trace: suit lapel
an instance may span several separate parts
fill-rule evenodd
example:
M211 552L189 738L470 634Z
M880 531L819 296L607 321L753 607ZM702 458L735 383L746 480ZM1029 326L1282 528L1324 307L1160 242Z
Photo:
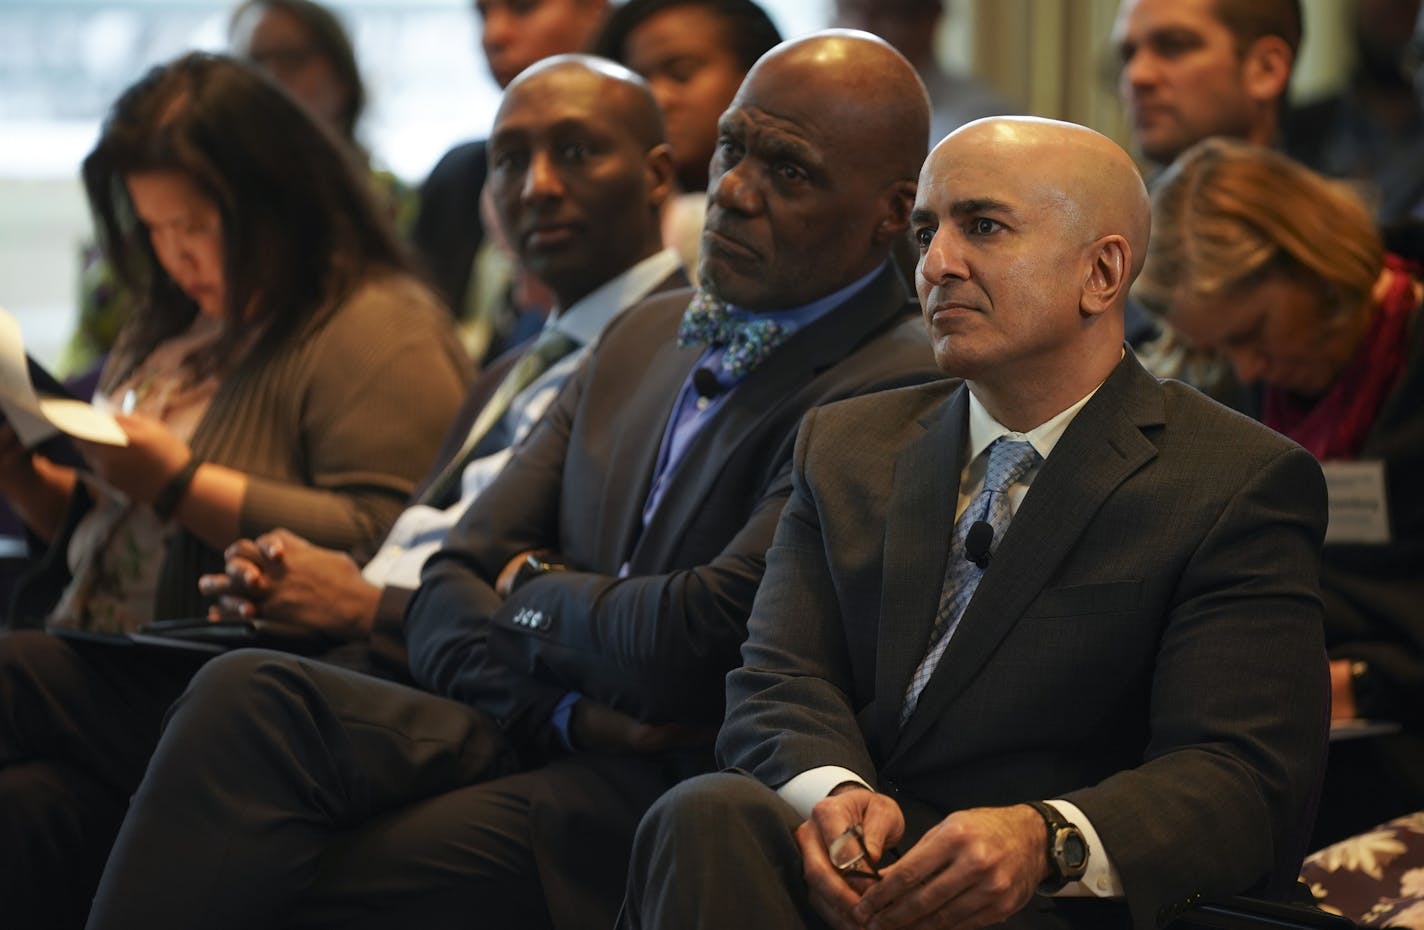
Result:
M640 382L648 388L632 392L627 404L619 410L616 421L605 425L611 441L609 474L617 478L605 485L597 516L598 550L626 559L641 530L641 513L655 465L662 433L651 433L647 424L667 422L680 385L698 356L696 349L679 350L675 337L682 313L692 296L686 273L679 266L633 306L665 298L663 311L648 317L647 331L635 342L637 352L651 354ZM610 364L640 365L639 359L619 360Z
M634 556L647 552L647 559L662 560L674 547L712 492L725 465L743 443L752 438L780 442L781 436L766 437L760 430L762 423L785 414L786 405L801 402L801 392L823 371L843 359L871 335L899 319L908 298L892 266L887 265L866 288L788 340L767 362L756 369L730 393L717 413L692 440L657 509L637 544ZM689 362L670 391L676 395L691 366ZM673 407L670 401L659 422L665 428ZM684 351L695 361L700 353L692 349ZM653 562L633 562L654 571ZM649 482L655 460L648 469Z
M897 756L933 726L933 722L984 667L991 654L1047 584L1104 502L1122 482L1156 456L1156 447L1143 433L1143 427L1162 424L1164 415L1160 386L1143 370L1129 350L1119 366L1069 426L1037 476L1009 526L956 631L894 749Z
M680 388L700 355L697 348L679 349L675 337L687 300L671 301L646 332L633 342L639 352L646 352L651 356L644 365L636 359L608 359L605 363L641 366L639 390L631 391L613 421L605 425L611 436L608 473L613 479L604 486L597 527L601 552L618 553L620 559L629 559L642 531L642 511L651 485L661 441Z
M875 727L881 758L886 757L899 729L900 706L912 674L926 650L946 570L964 448L967 441L968 391L961 385L937 411L921 422L925 435L907 446L895 462L886 512L883 581L876 659L877 700L875 710Z

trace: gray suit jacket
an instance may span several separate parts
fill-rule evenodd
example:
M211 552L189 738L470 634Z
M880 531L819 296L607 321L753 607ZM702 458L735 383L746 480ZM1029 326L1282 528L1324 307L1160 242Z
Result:
M1135 926L1146 927L1197 896L1242 892L1298 867L1304 816L1323 761L1329 704L1316 573L1327 508L1319 466L1302 449L1180 384L1152 380L1129 353L1066 431L1024 498L914 714L902 729L897 720L907 682L926 648L943 578L967 433L967 389L947 381L854 400L810 412L800 430L793 471L794 491L779 525L743 651L744 665L728 676L728 718L718 742L719 759L776 786L814 766L842 765L896 798L907 814L906 847L936 820L957 809L1063 797L1078 805L1093 822L1123 879Z

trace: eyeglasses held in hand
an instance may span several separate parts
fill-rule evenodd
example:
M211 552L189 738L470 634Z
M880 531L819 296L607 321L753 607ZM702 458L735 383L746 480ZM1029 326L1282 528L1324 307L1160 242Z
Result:
M831 842L828 847L828 854L833 867L845 877L857 877L872 880L880 880L882 876L874 861L870 859L864 840L863 830L861 824L853 824Z

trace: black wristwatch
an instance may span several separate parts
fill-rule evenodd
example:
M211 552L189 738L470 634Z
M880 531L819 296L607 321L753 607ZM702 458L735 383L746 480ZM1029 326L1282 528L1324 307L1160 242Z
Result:
M1065 820L1056 808L1046 802L1031 801L1026 802L1037 811L1044 820L1047 828L1047 845L1046 854L1050 875L1038 888L1039 894L1049 894L1059 891L1067 884L1081 879L1086 871L1089 855L1089 847L1083 834L1077 826Z
M511 580L510 589L511 593L532 579L548 573L567 570L567 566L561 563L549 561L545 558L549 553L529 553L517 569Z

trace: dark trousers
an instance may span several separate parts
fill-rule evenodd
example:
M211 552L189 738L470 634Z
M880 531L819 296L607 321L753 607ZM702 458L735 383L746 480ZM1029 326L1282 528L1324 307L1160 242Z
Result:
M794 833L802 818L774 792L748 774L716 773L683 782L665 794L644 817L634 841L625 900L618 927L627 930L820 930L827 925L809 908L800 851ZM1067 928L1110 930L1129 926L1126 908L1119 903L1089 899L1057 900L1037 897L1001 926L1018 930L1063 930Z
M257 650L240 650L210 662L177 702L119 835L95 900L90 928L410 927L608 928L617 912L633 830L642 813L676 776L675 766L663 761L578 755L521 772L488 716L458 703L305 659Z
M108 850L157 738L164 713L205 658L202 654L65 640L36 630L0 634L0 910L5 928L65 928L82 926Z

